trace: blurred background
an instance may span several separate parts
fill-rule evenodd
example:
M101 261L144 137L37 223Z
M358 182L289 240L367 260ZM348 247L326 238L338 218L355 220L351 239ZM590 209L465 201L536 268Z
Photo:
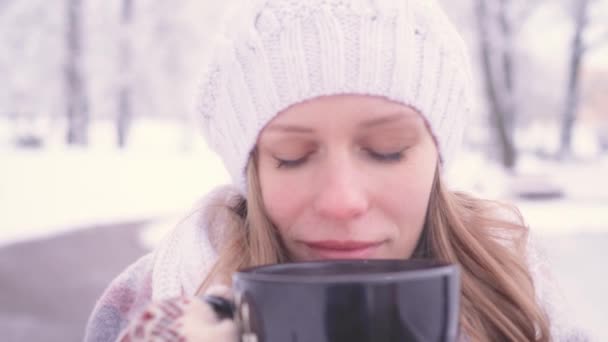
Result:
M0 205L0 334L2 341L82 341L84 325L97 297L114 276L138 257L149 251L191 206L212 187L229 181L217 157L203 145L195 106L197 90L211 39L227 6L238 1L160 0L0 0ZM475 68L479 112L467 130L465 147L447 175L453 188L516 204L541 242L574 318L589 330L595 341L608 341L608 275L604 263L608 261L608 25L608 0L446 0L442 3L468 43Z

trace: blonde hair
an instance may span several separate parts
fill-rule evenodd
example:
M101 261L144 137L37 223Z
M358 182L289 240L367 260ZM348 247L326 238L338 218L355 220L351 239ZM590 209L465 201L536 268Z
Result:
M425 227L412 257L433 259L445 262L459 264L461 268L461 306L460 321L463 332L474 341L550 341L549 324L545 314L536 301L532 280L526 263L525 252L528 231L517 209L497 202L478 199L462 193L451 192L444 188L440 174L437 169L431 193ZM223 241L218 249L218 260L199 289L200 293L214 282L230 283L230 274L245 267L286 262L288 255L275 228L265 213L261 196L255 153L250 160L247 170L249 200L235 194L228 202L218 203L217 215L221 213L228 219L222 220ZM500 218L506 212L515 218Z

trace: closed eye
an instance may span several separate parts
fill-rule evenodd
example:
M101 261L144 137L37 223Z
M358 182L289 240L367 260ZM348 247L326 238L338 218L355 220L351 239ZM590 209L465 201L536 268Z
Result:
M299 166L306 162L308 158L308 155L301 158L292 160L282 159L275 157L273 158L276 160L278 169L283 168L294 168Z
M389 153L381 153L373 151L374 150L367 149L366 152L374 159L381 162L388 162L386 163L394 162L398 162L402 160L404 158L405 154L405 149L404 149L400 151Z

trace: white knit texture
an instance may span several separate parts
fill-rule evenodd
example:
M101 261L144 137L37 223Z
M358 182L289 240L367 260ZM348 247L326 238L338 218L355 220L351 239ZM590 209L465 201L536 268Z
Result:
M381 96L410 106L420 112L427 121L437 142L444 168L461 143L464 128L472 106L472 86L469 62L464 42L434 0L261 0L240 5L228 23L232 31L221 37L215 50L215 55L203 81L199 107L204 119L204 134L208 143L221 157L236 186L246 195L245 166L260 132L274 116L294 104L323 95L354 94Z

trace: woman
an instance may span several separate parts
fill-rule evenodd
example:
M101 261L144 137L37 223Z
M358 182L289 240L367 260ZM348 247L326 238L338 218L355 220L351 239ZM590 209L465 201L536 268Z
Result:
M447 190L442 177L460 142L473 102L469 63L463 42L435 2L427 0L266 0L240 7L230 22L230 33L221 40L203 86L200 104L208 143L222 158L234 184L209 194L199 210L176 228L154 253L144 257L119 276L100 299L88 325L88 341L125 340L154 337L167 340L236 341L236 327L228 320L219 321L209 307L194 296L210 291L228 297L232 273L242 268L262 264L338 258L428 258L460 264L462 271L461 324L462 340L486 341L585 340L559 312L559 299L545 278L543 266L528 236L528 231L516 209Z

